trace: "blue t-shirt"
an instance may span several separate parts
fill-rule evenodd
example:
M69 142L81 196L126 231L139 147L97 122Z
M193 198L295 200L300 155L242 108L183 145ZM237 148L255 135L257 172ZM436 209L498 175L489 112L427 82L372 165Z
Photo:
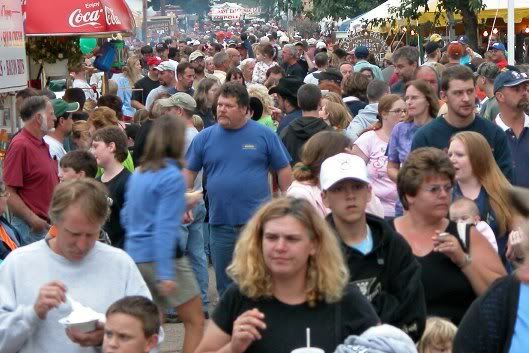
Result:
M388 161L401 164L405 162L410 151L412 143L413 138L416 132L420 127L420 126L412 122L398 122L392 131L389 143L388 144L388 149L387 153L388 157Z
M527 352L529 345L529 335L527 334L529 331L529 285L521 282L520 287L520 291L518 305L517 316L516 320L510 348L508 353L523 353Z
M123 115L133 117L136 111L136 109L131 106L132 90L134 83L131 83L127 77L122 74L115 74L112 78L117 84L118 88L117 95L121 99L123 104L122 109Z
M366 237L363 241L357 244L352 245L351 247L352 247L363 254L363 255L367 255L369 253L373 250L373 239L372 232L369 226L366 226L367 230Z
M224 128L217 124L203 130L194 138L187 152L187 169L196 172L203 168L206 177L209 202L209 223L215 225L244 225L259 206L270 198L271 194L268 178L269 169L278 170L288 166L291 158L277 135L270 129L250 119L242 128L234 130Z

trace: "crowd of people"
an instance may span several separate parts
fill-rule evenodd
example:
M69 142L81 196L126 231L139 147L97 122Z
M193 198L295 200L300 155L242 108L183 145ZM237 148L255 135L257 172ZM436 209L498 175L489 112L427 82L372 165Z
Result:
M100 76L85 63L71 68L72 85L60 100L30 88L17 92L17 112L25 126L13 137L4 160L0 196L0 223L0 352L66 352L145 353L158 350L163 334L161 322L176 315L185 328L182 352L288 352L306 345L305 329L311 328L311 345L327 352L524 352L529 345L529 272L526 220L529 212L529 133L529 65L507 65L504 44L494 42L482 55L470 49L466 35L446 45L434 34L425 45L426 58L420 58L419 48L398 43L390 45L382 63L362 44L348 51L315 38L303 40L274 32L260 38L251 32L223 41L181 41L171 40L131 50L122 71L113 75L104 93L99 89ZM106 316L106 320L87 333L57 322L74 310L77 301ZM210 261L213 267L220 302L212 307L208 294Z

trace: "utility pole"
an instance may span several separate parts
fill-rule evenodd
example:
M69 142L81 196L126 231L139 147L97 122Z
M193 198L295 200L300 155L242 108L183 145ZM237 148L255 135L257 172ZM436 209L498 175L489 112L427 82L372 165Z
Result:
M142 3L142 38L143 42L147 43L147 0L143 0Z
M160 0L160 8L161 16L166 16L166 0Z

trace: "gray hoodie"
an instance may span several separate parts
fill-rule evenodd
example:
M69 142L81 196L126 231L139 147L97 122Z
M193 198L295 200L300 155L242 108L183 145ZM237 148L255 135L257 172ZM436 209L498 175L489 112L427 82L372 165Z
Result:
M365 108L361 109L358 113L353 119L347 128L345 134L354 142L363 131L371 126L378 121L378 103L370 103Z
M338 346L334 353L417 353L417 350L412 339L402 331L399 329L390 325L384 324L367 329L361 336L350 336L345 340L344 344Z

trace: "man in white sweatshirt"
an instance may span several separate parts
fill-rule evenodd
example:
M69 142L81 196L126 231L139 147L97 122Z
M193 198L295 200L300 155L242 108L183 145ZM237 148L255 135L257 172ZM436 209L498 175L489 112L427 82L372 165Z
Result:
M137 295L151 297L148 289L132 259L124 251L104 244L97 241L102 226L109 213L107 194L102 184L90 179L82 179L62 183L54 190L49 215L57 234L11 252L0 266L0 353L38 353L42 352L71 353L100 352L100 347L103 341L103 326L98 323L95 330L85 333L72 329L65 329L58 321L72 312L72 299L100 313L104 313L111 304L124 296Z

